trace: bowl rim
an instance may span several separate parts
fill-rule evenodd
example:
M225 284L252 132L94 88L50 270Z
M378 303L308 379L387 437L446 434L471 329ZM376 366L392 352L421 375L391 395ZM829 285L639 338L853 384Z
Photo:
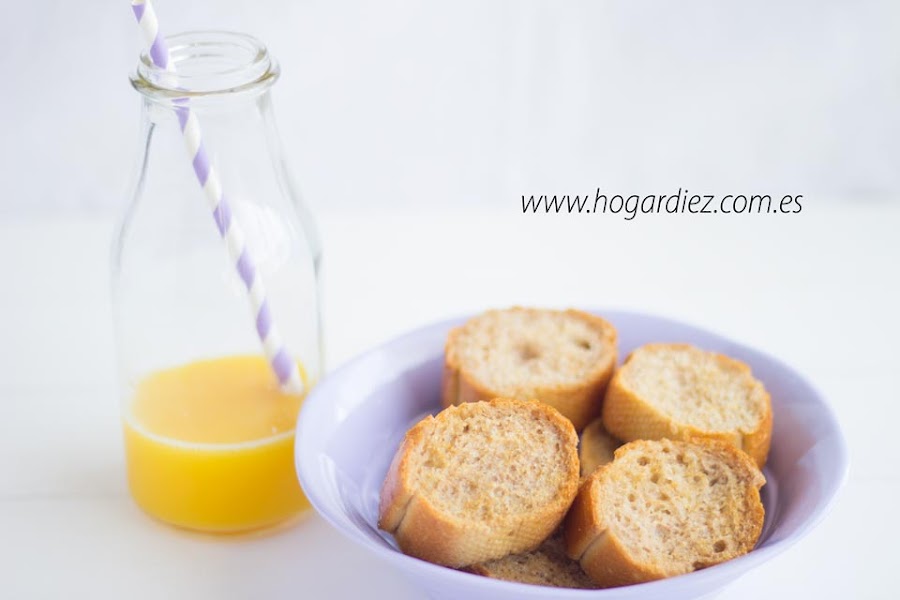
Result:
M832 509L848 478L850 461L845 437L830 402L810 380L786 362L768 352L762 351L700 326L684 321L641 311L587 308L582 310L614 321L620 318L644 318L687 329L729 344L743 353L768 360L791 373L809 387L813 401L817 403L833 434L832 439L836 451L831 473L835 484L823 493L826 497L798 526L793 534L718 565L697 571L660 580L607 589L582 589L558 588L500 580L477 575L431 563L378 544L362 533L311 481L318 457L302 448L310 436L306 435L316 414L326 409L325 398L331 385L384 349L438 329L447 330L480 313L476 312L429 323L403 332L351 357L325 376L311 391L303 402L297 423L294 450L295 468L305 494L313 507L322 518L347 538L367 548L402 572L417 568L423 575L471 585L474 577L485 590L513 592L521 596L545 596L549 588L556 598L602 598L606 594L622 598L660 592L674 581L689 584L691 588L708 589L721 586L787 550L805 536L824 519Z

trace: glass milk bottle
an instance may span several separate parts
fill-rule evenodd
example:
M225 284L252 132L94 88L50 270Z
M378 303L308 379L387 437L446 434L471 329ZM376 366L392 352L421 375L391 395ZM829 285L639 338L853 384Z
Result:
M284 523L309 508L297 481L293 464L294 426L303 395L322 373L319 292L320 244L315 224L292 184L284 162L272 111L271 90L279 75L278 66L258 40L238 33L194 32L168 37L173 73L156 67L145 52L130 80L142 98L142 137L133 189L114 244L112 268L113 298L128 479L133 499L151 516L179 527L218 533L258 530ZM291 384L279 385L279 372L291 375ZM201 138L206 157L196 150Z

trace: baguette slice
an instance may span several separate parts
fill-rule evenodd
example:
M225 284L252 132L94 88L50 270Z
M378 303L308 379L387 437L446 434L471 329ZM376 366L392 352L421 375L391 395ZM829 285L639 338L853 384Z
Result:
M408 431L392 462L381 492L379 527L393 534L402 552L435 563L458 568L534 549L559 525L577 492L579 477L576 434L570 422L551 407L538 403L499 398L445 409L434 417L428 416Z
M617 360L617 333L613 326L602 318L577 310L562 311L516 307L505 310L493 310L477 316L450 332L445 347L445 363L442 392L444 407L501 396L525 400L539 400L554 407L573 423L577 431L581 431L587 423L600 414L602 399Z
M613 461L615 450L622 444L604 429L601 418L597 418L585 427L581 435L579 446L579 454L582 480L586 479L599 467Z
M528 584L567 588L592 589L598 587L584 572L578 563L566 556L562 530L558 529L536 549L530 552L521 553L467 567L467 571L492 578Z
M772 414L770 398L762 383L752 376L750 368L744 363L720 354L705 351L686 344L649 344L634 351L612 378L604 403L602 417L605 428L614 436L626 442L641 439L687 439L699 437L724 441L749 454L760 469L765 465L770 445L772 426Z
M754 547L762 529L765 514L758 490L766 481L750 457L730 445L714 440L682 441L660 440L631 442L616 450L614 461L598 469L582 486L565 523L565 536L568 555L578 560L585 571L597 584L606 587L633 584L682 574L713 565L747 553Z

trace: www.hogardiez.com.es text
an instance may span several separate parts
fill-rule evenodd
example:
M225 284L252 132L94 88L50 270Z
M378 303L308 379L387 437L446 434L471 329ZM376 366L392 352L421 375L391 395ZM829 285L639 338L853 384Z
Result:
M627 220L633 219L639 214L798 214L802 211L803 194L727 194L723 195L709 194L691 194L688 189L680 189L670 194L608 194L598 188L595 194L573 195L522 195L522 213L572 213L621 215Z

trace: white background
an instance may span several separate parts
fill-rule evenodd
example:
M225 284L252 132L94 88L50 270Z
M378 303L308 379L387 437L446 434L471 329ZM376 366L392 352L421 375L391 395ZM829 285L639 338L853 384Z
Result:
M265 41L282 64L284 77L274 90L280 130L305 193L314 208L494 205L515 209L522 193L584 193L600 186L613 192L646 193L685 187L698 191L786 193L873 200L900 192L900 46L900 4L886 0L635 1L561 2L466 0L451 2L378 1L159 0L156 8L167 31L212 28L244 30ZM126 82L142 43L126 0L7 2L0 20L0 72L3 90L0 153L0 214L53 210L119 212L137 144L138 96Z
M900 8L886 2L469 2L162 2L156 8L169 30L210 27L246 30L266 41L283 64L284 76L275 89L275 112L298 179L322 223L326 261L325 319L331 365L407 329L461 312L513 304L607 306L649 311L690 321L773 353L809 376L835 406L852 450L851 477L833 513L808 539L729 588L722 597L895 598L896 498L900 496L895 429L900 413L896 390L900 244L900 76ZM314 517L283 535L231 543L179 534L146 519L129 501L124 480L108 293L108 248L137 144L138 97L126 83L140 44L126 1L6 3L0 29L0 394L0 596L117 598L418 597L399 576ZM680 187L730 192L803 193L808 199L800 216L649 216L629 221L607 215L521 215L521 193L583 193L599 186L614 191L652 192Z

